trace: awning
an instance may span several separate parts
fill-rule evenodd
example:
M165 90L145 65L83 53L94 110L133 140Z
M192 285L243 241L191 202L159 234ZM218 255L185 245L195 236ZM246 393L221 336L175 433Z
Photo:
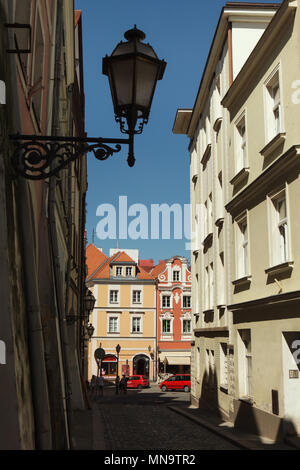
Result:
M172 365L190 365L190 358L189 356L165 356L160 358L161 362L163 362L165 358L166 357L167 359L167 364Z

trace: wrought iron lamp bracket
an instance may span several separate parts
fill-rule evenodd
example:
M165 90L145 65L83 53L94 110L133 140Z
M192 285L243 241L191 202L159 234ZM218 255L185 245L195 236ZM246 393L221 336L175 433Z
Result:
M72 162L89 152L93 152L96 159L103 161L121 150L121 145L125 144L129 145L128 162L128 166L133 166L135 161L133 150L133 134L129 134L129 139L67 137L28 135L15 134L10 136L10 140L15 143L15 149L12 158L12 164L17 174L32 180L40 180L48 178L53 175L58 174L60 170L66 167ZM112 148L109 144L115 145Z

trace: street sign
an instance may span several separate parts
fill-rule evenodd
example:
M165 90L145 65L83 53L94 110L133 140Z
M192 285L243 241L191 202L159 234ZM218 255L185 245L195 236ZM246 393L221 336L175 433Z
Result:
M105 354L105 350L101 348L99 348L95 350L94 357L97 363L101 361L104 358Z

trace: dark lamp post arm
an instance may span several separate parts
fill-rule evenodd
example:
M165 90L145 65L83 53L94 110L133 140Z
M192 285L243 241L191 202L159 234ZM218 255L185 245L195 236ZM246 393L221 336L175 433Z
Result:
M95 157L99 160L105 160L121 150L121 145L125 144L129 146L128 161L128 166L133 166L135 161L134 154L134 133L129 133L129 138L125 139L117 138L100 138L57 136L23 135L19 134L10 135L10 140L14 142L16 146L12 158L12 163L16 173L28 179L35 180L45 179L58 173L61 169L66 167L72 162L89 152L93 152ZM115 145L114 148L107 144Z

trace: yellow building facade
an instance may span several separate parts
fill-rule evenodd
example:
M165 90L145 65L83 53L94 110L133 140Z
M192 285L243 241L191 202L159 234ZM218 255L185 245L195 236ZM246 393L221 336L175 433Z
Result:
M123 251L111 250L109 258L91 244L87 248L87 260L88 270L87 285L92 291L96 301L90 320L95 329L89 345L89 380L94 375L100 374L100 369L103 376L108 380L115 380L116 376L136 374L148 376L150 380L156 380L155 354L156 348L156 296L155 279L138 265L138 250ZM99 348L103 349L105 353L98 371L98 365L95 359L95 351Z

